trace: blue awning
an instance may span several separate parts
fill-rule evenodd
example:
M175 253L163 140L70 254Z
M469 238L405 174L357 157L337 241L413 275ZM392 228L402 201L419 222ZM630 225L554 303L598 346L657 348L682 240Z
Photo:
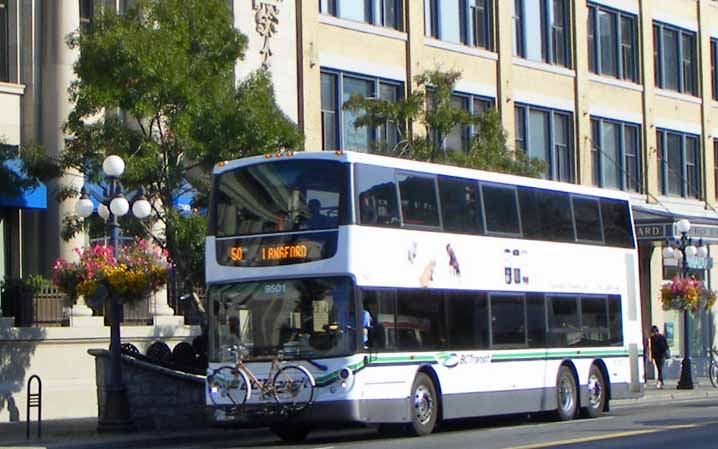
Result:
M41 183L36 188L28 189L22 191L16 195L0 194L0 207L9 208L36 209L47 209L47 190L45 185ZM16 159L8 160L4 163L4 167L20 175L21 171L21 162Z

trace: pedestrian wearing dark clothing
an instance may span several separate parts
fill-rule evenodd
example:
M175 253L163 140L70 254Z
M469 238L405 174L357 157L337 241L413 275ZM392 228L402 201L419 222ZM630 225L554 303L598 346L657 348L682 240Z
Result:
M669 348L665 336L660 333L657 326L653 325L651 328L651 333L649 342L650 346L650 355L655 364L657 371L657 381L656 385L658 389L662 389L664 385L663 378L663 367Z

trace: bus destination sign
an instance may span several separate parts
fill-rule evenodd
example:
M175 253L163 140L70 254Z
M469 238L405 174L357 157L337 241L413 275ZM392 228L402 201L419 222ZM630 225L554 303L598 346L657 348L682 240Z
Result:
M337 232L323 232L297 235L240 238L217 240L216 245L216 251L218 262L222 265L248 267L285 265L301 263L319 260L331 257L336 253Z

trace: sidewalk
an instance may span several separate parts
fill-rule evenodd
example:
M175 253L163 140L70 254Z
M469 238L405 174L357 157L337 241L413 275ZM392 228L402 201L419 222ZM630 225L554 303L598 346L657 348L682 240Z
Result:
M174 447L181 444L202 443L210 443L214 441L240 441L250 437L255 438L263 436L274 441L274 437L263 429L219 428L212 428L183 431L163 431L107 434L96 432L97 418L56 420L43 422L42 439L36 441L37 429L35 422L31 428L31 440L25 440L26 422L0 424L0 448L46 449L128 449L152 446ZM718 388L713 388L707 378L697 378L695 382L695 390L677 390L675 386L678 380L668 380L664 389L656 389L654 382L647 383L644 397L637 399L616 400L611 402L611 406L616 408L637 405L710 398L718 398Z
M645 394L643 398L635 399L616 400L611 402L611 407L618 407L630 405L637 405L660 402L665 402L711 398L718 398L718 388L714 388L707 377L694 378L694 390L678 390L676 387L679 379L666 379L664 389L656 389L655 381L649 380L646 384Z

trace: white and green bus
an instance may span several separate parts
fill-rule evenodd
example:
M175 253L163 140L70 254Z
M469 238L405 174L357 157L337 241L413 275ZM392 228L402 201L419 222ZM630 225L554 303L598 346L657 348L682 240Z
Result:
M608 410L610 400L643 394L642 340L636 248L629 198L621 192L352 152L307 152L290 155L254 157L219 164L215 169L206 252L206 276L208 285L210 362L208 378L220 368L234 365L237 347L246 352L245 366L263 380L280 354L284 363L299 366L312 375L311 405L296 413L270 413L267 395L254 394L239 407L228 393L217 394L217 384L208 382L207 404L215 408L216 419L279 420L273 428L283 439L302 439L311 427L330 422L370 423L403 428L419 436L432 432L438 422L455 418L554 410L560 419L569 420L581 413L595 417Z

